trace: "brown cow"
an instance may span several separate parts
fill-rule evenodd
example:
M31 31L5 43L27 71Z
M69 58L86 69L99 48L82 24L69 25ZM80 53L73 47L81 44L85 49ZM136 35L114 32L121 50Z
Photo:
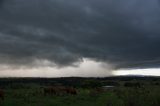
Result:
M71 87L66 87L65 90L67 94L77 95L77 90L75 88Z
M44 88L44 95L61 95L65 94L65 87L61 86L49 86L51 87Z
M44 95L58 95L61 96L59 95L69 94L76 95L77 94L77 90L75 88L62 86L53 86L45 88L44 89Z
M4 100L4 92L1 88L0 90L0 99L3 100Z

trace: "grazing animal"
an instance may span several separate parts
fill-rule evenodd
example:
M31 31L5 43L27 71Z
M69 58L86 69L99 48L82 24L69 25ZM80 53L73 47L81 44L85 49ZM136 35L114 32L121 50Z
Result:
M77 94L77 90L75 88L62 86L52 86L50 87L44 88L43 92L44 90L44 95L62 95L69 94L76 95Z
M1 88L0 90L0 99L3 100L4 100L4 92Z
M68 94L77 95L77 90L75 88L71 87L66 87L68 88L65 88L66 93Z

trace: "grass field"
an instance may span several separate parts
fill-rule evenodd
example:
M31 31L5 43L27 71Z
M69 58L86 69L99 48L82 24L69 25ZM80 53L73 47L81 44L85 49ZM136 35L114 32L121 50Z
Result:
M66 94L62 95L44 95L43 89L49 85L41 85L34 83L29 83L25 84L19 83L12 83L12 85L8 85L3 87L2 89L4 90L5 94L5 99L0 101L0 106L160 106L160 87L159 82L151 81L138 81L141 85L140 87L134 86L124 86L126 82L122 81L115 81L119 83L119 85L112 88L101 88L99 85L94 87L90 85L97 84L102 82L104 81L89 81L93 83L91 83L82 87L78 86L78 87L75 86L78 92L77 95ZM127 81L127 83L133 83L133 81ZM86 82L87 81L83 81L82 83ZM97 88L99 89L101 90L97 90Z

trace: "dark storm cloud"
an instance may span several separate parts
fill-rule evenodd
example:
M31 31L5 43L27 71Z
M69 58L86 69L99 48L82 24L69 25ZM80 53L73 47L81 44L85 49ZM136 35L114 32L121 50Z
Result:
M0 0L0 9L2 5L3 5L4 1L5 0Z
M113 0L51 0L5 0L5 2L1 0L0 3L0 7L4 7L0 11L0 62L3 64L26 65L32 64L36 60L46 60L54 62L58 65L62 66L71 65L82 60L82 58L89 58L97 61L101 61L113 64L117 68L126 68L149 67L160 67L160 6L158 0Z

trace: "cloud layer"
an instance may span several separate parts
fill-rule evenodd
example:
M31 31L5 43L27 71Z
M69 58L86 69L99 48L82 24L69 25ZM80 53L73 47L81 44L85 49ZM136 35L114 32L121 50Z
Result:
M49 61L49 65L53 65L50 62L59 66L65 66L76 65L84 59L82 58L88 58L97 61L105 62L111 64L116 68L123 68L156 67L160 67L160 6L158 0L96 0L34 0L0 0L0 64L6 64L16 66L35 66L35 61Z

